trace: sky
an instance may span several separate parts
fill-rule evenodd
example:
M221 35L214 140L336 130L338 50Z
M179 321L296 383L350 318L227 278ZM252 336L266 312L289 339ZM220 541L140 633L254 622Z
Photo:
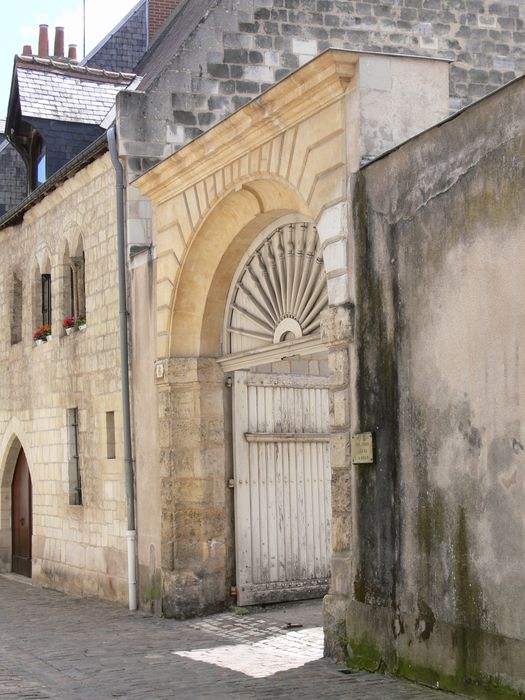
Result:
M16 53L22 53L23 44L31 44L33 53L38 53L38 24L49 24L50 49L52 50L54 39L54 27L64 26L66 56L68 44L77 43L77 56L82 59L83 34L82 30L83 20L83 0L24 0L23 3L10 2L2 5L2 20L0 24L0 45L2 49L2 59L0 63L0 119L6 116L13 69L13 58ZM138 0L85 0L86 28L86 53L96 46L99 42L138 2Z

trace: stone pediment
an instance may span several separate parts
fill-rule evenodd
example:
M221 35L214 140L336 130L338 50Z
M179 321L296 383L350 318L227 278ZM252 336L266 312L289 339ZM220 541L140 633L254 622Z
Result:
M152 198L156 203L160 203L191 186L211 173L270 140L340 98L348 88L356 72L356 67L359 57L359 53L340 50L328 50L286 78L180 150L137 179L134 183L142 193Z

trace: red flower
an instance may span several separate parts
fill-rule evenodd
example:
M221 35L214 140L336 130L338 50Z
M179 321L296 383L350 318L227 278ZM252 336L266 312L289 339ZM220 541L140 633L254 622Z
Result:
M33 333L33 340L38 340L42 339L42 340L47 338L47 336L51 335L51 328L50 324L43 324L38 330Z

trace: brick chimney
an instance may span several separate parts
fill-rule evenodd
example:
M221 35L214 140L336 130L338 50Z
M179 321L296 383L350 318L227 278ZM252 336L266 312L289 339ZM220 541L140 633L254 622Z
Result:
M43 57L48 57L49 55L48 24L40 24L39 27L38 53L38 56Z
M159 31L162 29L166 21L180 1L181 0L147 0L147 15L148 37L148 45L150 45Z
M53 55L56 57L64 57L64 27L55 27L54 51Z
M68 58L71 60L76 61L77 59L77 45L75 44L69 44L68 47Z
M32 54L32 46L27 44L23 46L22 56L23 55L27 56L31 56Z

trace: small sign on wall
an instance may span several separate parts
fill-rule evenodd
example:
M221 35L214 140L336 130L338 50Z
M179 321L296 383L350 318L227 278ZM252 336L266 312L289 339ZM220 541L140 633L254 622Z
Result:
M373 443L373 436L372 432L363 432L355 435L351 437L351 460L353 464L371 464L374 462Z

